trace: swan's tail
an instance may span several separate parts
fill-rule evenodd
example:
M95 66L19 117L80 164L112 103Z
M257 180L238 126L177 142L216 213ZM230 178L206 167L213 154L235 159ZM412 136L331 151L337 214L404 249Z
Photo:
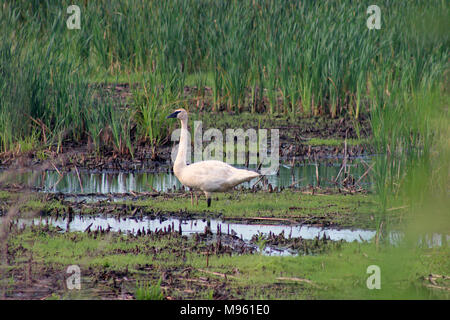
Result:
M232 185L237 185L241 183L250 181L251 180L260 176L260 174L256 172L243 169L237 169L236 171L230 179L229 181L230 181Z
M260 176L260 173L243 169L240 169L237 175L239 177L242 179L247 179L244 181L248 181L251 180Z

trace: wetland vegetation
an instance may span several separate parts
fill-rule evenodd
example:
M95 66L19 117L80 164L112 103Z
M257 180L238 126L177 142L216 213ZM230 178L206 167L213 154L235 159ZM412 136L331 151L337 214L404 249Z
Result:
M66 26L68 1L46 1L0 1L0 269L0 296L6 299L446 299L450 289L449 217L450 127L448 90L450 9L448 1L380 1L382 28L370 31L366 26L368 1L231 1L81 1L81 30L69 30ZM191 131L194 121L202 121L203 128L280 129L280 170L272 176L243 185L231 193L216 193L211 209L202 201L192 206L190 192L181 186L171 172L171 134L176 124L164 118L179 106L189 111ZM369 290L366 284L370 264L381 267L381 290ZM81 291L67 288L69 265L81 267ZM357 232L353 240L331 239L333 232L339 234ZM291 230L312 230L310 235Z

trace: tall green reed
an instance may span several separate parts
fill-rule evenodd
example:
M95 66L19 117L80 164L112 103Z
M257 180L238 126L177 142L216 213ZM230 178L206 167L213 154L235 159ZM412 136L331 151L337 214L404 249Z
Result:
M82 17L81 30L66 30L65 21L68 17L65 11L70 1L4 2L1 13L2 39L2 76L0 89L2 93L2 150L10 149L19 136L26 136L35 131L41 133L39 138L59 144L65 135L70 139L78 139L86 135L84 106L88 105L90 94L86 82L106 76L157 73L164 83L177 98L182 94L186 78L193 74L212 74L213 106L216 111L220 104L226 102L229 110L244 111L247 107L255 113L255 94L259 88L259 101L267 101L269 113L283 112L293 114L301 111L304 116L316 115L343 116L349 115L355 119L370 112L372 90L411 92L426 82L430 84L441 78L448 65L448 37L442 32L448 25L448 4L444 1L420 2L382 1L378 3L382 11L382 30L368 30L366 25L368 1L357 2L337 1L332 2L256 0L236 2L183 0L163 1L113 1L85 2L80 4ZM31 118L22 124L13 113L13 105L23 105ZM433 24L428 37L417 38L413 35ZM403 18L405 12L414 13L410 19ZM438 25L429 21L442 21Z
M149 76L143 83L143 87L133 93L133 103L135 107L136 117L138 125L138 136L149 141L152 147L156 147L165 139L169 136L170 130L170 123L165 120L166 116L171 113L176 105L182 101L180 92L176 85L173 84L173 78L159 75L155 73Z

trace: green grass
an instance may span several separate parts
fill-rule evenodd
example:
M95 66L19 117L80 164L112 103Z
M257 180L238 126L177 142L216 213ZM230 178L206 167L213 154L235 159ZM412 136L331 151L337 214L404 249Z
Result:
M373 218L376 214L377 204L375 195L366 195L362 194L350 195L333 194L325 195L315 195L307 194L297 191L283 190L285 191L272 193L264 192L252 193L248 191L227 193L217 193L213 195L212 206L208 209L204 196L200 196L198 205L192 206L190 197L187 192L184 196L170 197L162 196L130 201L117 201L111 205L111 214L124 215L124 211L121 204L136 207L142 207L144 212L157 212L161 215L177 213L186 214L191 214L198 217L219 217L224 219L239 220L248 218L261 217L288 219L329 224L345 227L376 228ZM52 215L67 211L70 205L59 200L46 200L42 194L30 193L20 207L20 212L25 213L39 212ZM0 197L6 208L18 200L20 196L13 192L1 191ZM103 206L91 206L87 205L82 210L83 214L98 214ZM395 221L396 213L389 216Z
M159 280L157 284L151 285L147 282L137 282L136 287L136 292L135 296L137 300L163 300L164 296L160 288L161 280Z
M266 294L257 288L265 288L281 282L292 291L285 289L288 298L299 299L311 298L328 299L411 299L444 298L448 295L444 292L431 292L420 286L420 277L430 273L445 274L449 264L446 260L449 256L445 249L421 250L407 250L395 248L384 248L377 251L373 244L344 244L342 250L335 250L322 255L312 256L284 257L272 257L258 256L251 259L246 256L215 258L211 260L211 270L226 272L236 268L242 274L236 282L243 285L249 285L265 299L280 298L270 293ZM366 272L369 265L378 265L381 270L381 290L369 290L366 285L366 281L369 276ZM298 278L311 280L313 284L302 282L276 280L277 277ZM254 293L249 291L247 298L251 298Z
M313 138L309 140L308 139L307 144L313 146L326 146L341 147L345 145L345 140L339 139L327 139ZM368 144L369 140L367 139L347 139L347 145L350 146L355 146L359 145Z
M447 191L449 183L448 176L450 153L448 124L450 119L448 109L450 98L447 87L441 87L423 88L410 96L393 94L389 97L376 97L378 102L373 104L373 110L371 119L373 131L373 145L377 155L374 168L375 191L377 195L379 208L377 217L378 225L382 223L387 209L396 206L408 206L408 215L416 221L416 230L420 224L425 231L436 230L444 230L449 227L449 219L444 217L449 204Z
M223 217L238 218L254 216L291 217L325 216L331 222L341 225L380 227L386 233L389 207L406 206L408 222L403 225L413 237L425 231L448 230L448 171L449 157L448 107L449 29L449 7L447 1L380 1L383 29L369 31L366 26L368 1L296 2L266 0L252 1L131 1L87 2L82 6L82 29L75 31L67 30L65 24L68 1L4 1L0 16L0 152L26 152L54 148L59 151L64 144L92 140L98 153L103 147L123 156L133 156L134 146L140 141L158 144L166 139L171 127L161 121L167 110L175 105L190 107L183 91L185 85L212 88L212 104L205 111L217 111L221 108L238 114L238 118L196 115L192 119L205 118L204 128L247 126L252 118L254 127L263 127L265 118L276 119L293 126L299 117L369 117L373 136L369 140L378 155L373 173L377 198L362 196L311 196L288 192L277 194L240 194L237 200L220 193L214 210ZM274 257L210 257L211 269L223 272L235 267L242 271L235 288L245 292L244 297L287 298L448 298L445 294L423 288L418 278L429 273L444 274L449 269L448 249L377 248L370 244L348 244L340 251L318 256L280 258ZM129 268L135 271L149 262L148 253L119 255L113 249L136 245L110 238L92 240L85 235L40 233L14 236L12 244L34 242L32 250L41 263L59 265L73 264L74 259L84 266L107 269ZM88 85L94 82L138 82L153 89L146 92L136 92L130 108L123 109ZM136 203L151 209L177 212L181 209L193 213L209 214L203 200L197 208L190 207L190 199L157 199ZM365 269L369 263L379 264L384 278L381 291L369 291L364 287ZM179 258L165 251L150 261L162 267L183 267ZM320 290L306 284L278 284L275 276L306 277L326 289ZM61 204L46 204L31 198L28 210L52 210ZM337 137L316 137L311 143L338 146ZM187 258L195 268L204 267L204 257L194 253ZM165 239L155 245L173 249L174 244ZM194 99L204 99L201 90ZM370 209L375 201L379 208ZM135 124L137 134L132 135Z
M205 264L205 257L201 252L205 249L204 244L196 244L193 239L166 236L153 238L143 237L136 238L113 234L93 236L83 233L54 233L42 232L35 228L34 232L28 229L9 238L10 251L20 247L11 263L11 268L23 268L20 263L27 260L29 256L28 250L32 250L35 268L42 266L63 269L68 265L77 264L85 272L98 270L104 272L114 271L124 274L129 278L141 279L141 286L129 287L136 292L136 298L151 299L159 299L171 289L171 296L182 297L183 293L170 288L170 280L164 280L150 287L147 279L159 279L164 271L180 281L184 279L182 271L191 268L190 279L197 279L208 276L213 280L224 280L219 277L200 271L205 270L231 275L225 285L236 298L248 299L448 299L448 294L446 290L426 288L423 278L430 274L445 275L449 268L449 255L446 247L430 249L403 245L399 247L377 247L372 243L345 243L338 249L318 255L287 257L273 257L258 255L210 255L208 268ZM366 281L369 276L366 272L369 265L378 265L381 270L381 290L369 290L366 285ZM200 287L194 294L200 297L212 297L209 287ZM305 279L309 281L280 280L279 277ZM181 258L183 250L187 256L184 263ZM155 253L154 248L164 249ZM14 285L10 280L8 286ZM145 266L149 271L143 271Z
M175 101L185 101L184 86L212 87L211 111L220 107L239 113L245 111L269 114L283 114L289 117L318 115L359 117L371 113L370 107L384 94L408 96L417 89L440 83L449 65L448 5L446 1L381 2L382 30L368 30L366 25L368 1L353 3L342 1L319 3L312 1L293 2L266 0L234 2L226 1L129 1L87 2L81 5L82 25L80 30L68 30L65 23L67 18L66 9L70 1L54 1L4 2L0 16L2 32L0 54L1 75L0 80L0 147L3 152L13 150L20 144L26 151L36 142L59 148L68 141L92 139L99 150L98 131L106 123L116 132L111 147L118 153L134 153L129 146L140 139L155 139L150 131L160 119L146 109L127 116L138 126L139 135L133 141L130 135L130 124L119 117L103 119L92 117L102 105L93 95L88 83L118 81L145 83L152 77L171 96L169 100L157 96L151 105L166 105ZM139 114L150 115L150 119L139 118ZM204 91L200 91L195 99L204 97Z
M147 210L166 212L185 212L204 216L213 215L228 219L243 219L253 217L290 218L300 220L309 219L322 219L326 222L341 226L362 227L375 227L371 219L376 207L375 197L370 195L311 195L286 190L280 193L239 193L225 194L220 193L213 195L212 208L208 208L203 196L199 201L199 205L192 206L190 197L169 199L162 197L147 200L128 202L126 203L135 206L142 206Z
M59 200L49 200L45 199L45 195L37 193L24 193L2 190L0 192L0 197L1 205L6 208L19 202L20 200L20 208L21 212L26 213L24 212L34 213L38 212L43 213L52 213L58 210L68 210L68 206Z

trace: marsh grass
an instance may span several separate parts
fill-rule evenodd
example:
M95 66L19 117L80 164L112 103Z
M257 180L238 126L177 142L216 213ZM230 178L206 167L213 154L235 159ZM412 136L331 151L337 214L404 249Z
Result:
M167 139L171 132L171 123L165 119L178 105L183 103L183 100L173 87L172 79L165 78L162 85L159 77L152 75L147 82L144 82L141 90L135 90L133 93L133 101L138 127L138 133L139 137L148 140L152 147L160 145L163 139Z
M366 25L368 1L299 2L264 0L234 2L230 1L132 1L86 2L82 3L82 30L68 31L65 24L70 1L3 1L0 13L0 151L26 152L40 145L43 149L60 148L65 143L90 139L98 152L104 143L120 155L133 155L133 145L139 137L155 145L164 142L170 130L162 119L175 104L184 106L184 87L192 75L207 75L193 80L200 87L212 82L213 112L225 109L242 115L247 111L273 115L285 114L293 118L298 113L305 116L353 117L356 121L363 115L370 117L373 134L371 141L378 155L373 173L379 208L375 217L380 234L387 234L390 210L398 206L408 206L407 214L415 218L410 226L415 235L434 230L448 230L448 162L448 86L449 52L449 7L447 1L379 1L382 12L382 30L368 30ZM144 90L135 93L131 109L121 109L109 101L96 101L89 83L101 79L129 79L134 74ZM225 204L224 213L233 216L241 215L243 205L262 214L282 215L290 208L293 199L277 198L278 203L258 203L254 200L232 201L220 195ZM189 206L189 200L173 203L155 202L154 206L178 210ZM290 260L284 260L272 268L289 268ZM249 264L249 270L260 268L262 264ZM134 122L137 126L137 137L131 133ZM345 261L347 266L353 261L351 256ZM335 263L344 263L335 256ZM347 269L341 265L343 276ZM420 269L428 272L432 267Z
M382 103L377 104L371 114L374 145L378 154L374 169L375 190L378 198L379 208L377 218L379 227L383 222L385 230L389 226L385 213L393 208L403 206L407 207L407 214L411 221L416 221L416 237L430 232L443 231L448 225L448 219L444 218L444 213L448 205L448 197L445 191L448 187L449 139L448 124L449 119L448 110L449 96L447 90L443 87L436 87L431 89L425 88L406 96L391 97Z
M132 202L134 206L141 206L147 210L159 211L168 213L173 212L188 212L195 215L212 214L218 215L222 218L230 220L257 217L263 217L303 219L326 221L332 225L349 226L374 229L376 227L371 218L375 213L376 204L374 195L324 195L318 196L285 190L278 193L241 193L237 192L233 194L217 193L213 199L217 209L209 210L203 197L199 198L199 205L193 207L189 197L181 197L167 201L163 198L153 198L149 200L140 200ZM130 205L130 201L124 203Z
M156 284L152 285L147 281L137 281L136 284L136 289L135 298L138 300L162 300L164 299L164 295L161 288L161 278Z
M448 269L447 248L416 248L412 250L402 247L383 247L378 251L372 243L354 243L342 243L339 249L328 251L319 255L304 255L284 257L257 255L210 255L208 271L231 275L224 284L223 279L209 274L211 282L218 279L226 288L232 297L244 299L425 299L448 299L448 291L431 289L424 287L423 277L431 274L444 275ZM187 268L192 270L188 279L198 279L206 275L198 269L205 269L205 259L202 244L196 243L192 238L168 237L157 237L150 243L148 237L135 237L113 234L93 236L85 233L63 233L55 232L51 235L36 228L12 234L9 240L9 250L18 250L15 259L11 260L11 268L23 269L22 262L32 252L35 259L35 267L42 266L59 269L63 265L70 265L76 261L82 269L102 272L115 270L121 273L126 272L127 278L148 279L159 278L161 270L166 270L176 279L175 283L187 280L183 273ZM139 280L130 288L136 299L162 299L162 287L168 288L172 297L179 298L186 297L185 293L177 290L169 280L161 280L153 284L145 280ZM366 271L368 266L374 264L381 267L381 290L367 290L366 281L369 276ZM211 297L211 288L203 286L192 292L194 297ZM149 256L146 251L154 247L169 249L151 255L151 262L154 267L144 271L149 262ZM196 250L187 250L184 263L171 252L180 252L195 246ZM10 292L14 290L14 284L5 277L4 288ZM310 282L280 281L279 277L305 279ZM117 252L136 252L140 252L136 254L120 254ZM29 239L35 239L32 245Z
M156 77L158 84L178 100L182 95L186 79L196 74L206 74L213 91L213 111L224 105L228 110L311 115L348 116L356 118L370 112L375 92L396 95L407 94L418 88L439 82L448 66L448 19L449 9L446 1L378 3L383 13L381 30L368 30L366 26L366 10L369 2L348 3L344 2L319 3L312 1L292 2L267 0L234 2L220 1L131 1L85 2L82 6L82 30L67 30L65 24L68 1L31 2L3 2L1 14L1 77L0 146L3 151L13 149L18 142L33 134L45 144L61 144L68 139L75 140L85 137L87 116L85 107L91 104L87 82L106 77L119 79L135 73L140 81L145 81L145 74ZM140 113L140 129L151 140L159 139L157 131L154 135L144 114L153 114L151 109ZM207 83L199 78L196 82L199 88Z

